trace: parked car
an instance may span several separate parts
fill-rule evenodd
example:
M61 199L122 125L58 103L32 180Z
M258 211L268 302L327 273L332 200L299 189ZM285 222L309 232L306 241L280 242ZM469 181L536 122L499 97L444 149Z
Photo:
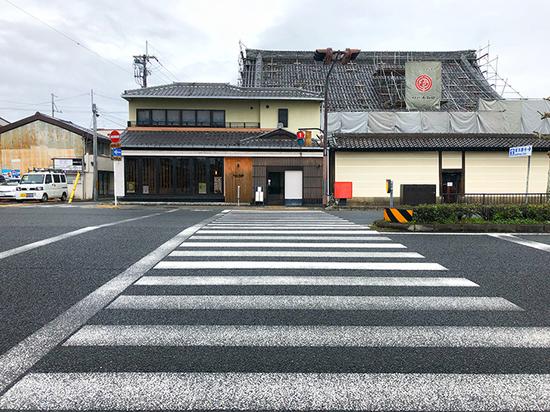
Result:
M58 198L62 201L66 200L68 196L68 188L66 176L64 173L56 171L35 171L24 174L16 190L16 197L17 201L30 200L38 200L42 202L46 202L50 199Z
M0 199L4 199L8 200L16 198L16 190L19 183L19 179L13 178L6 178L0 175L4 179L0 179Z

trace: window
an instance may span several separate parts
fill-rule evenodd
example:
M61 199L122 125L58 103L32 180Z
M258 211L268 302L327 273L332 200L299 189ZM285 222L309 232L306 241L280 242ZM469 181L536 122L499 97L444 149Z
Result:
M182 110L181 113L182 120L181 121L181 125L184 126L195 126L196 124L196 120L195 111L193 110Z
M167 110L167 119L166 124L170 126L179 126L181 123L180 115L180 111L178 110Z
M53 178L54 183L61 183L60 175L56 174L55 175L54 173Z
M283 127L288 127L288 109L286 108L281 108L279 109L278 110L278 122L280 125L281 123Z
M212 112L212 126L215 127L225 127L225 111L221 110L215 110L213 111Z
M124 162L125 170L126 189L126 193L131 194L136 193L137 175L137 159L133 158L126 157Z
M211 112L208 110L198 110L197 113L197 126L208 127L212 126L211 125Z
M62 183L66 183L66 176L64 175L60 175L61 181Z
M156 160L155 158L142 158L142 194L153 194L157 192L156 187L156 179L157 175Z
M176 181L176 185L175 189L177 194L189 195L193 193L193 187L192 180L193 174L192 159L188 158L178 158L175 160L176 164L176 169L175 173Z
M160 173L159 177L160 179L159 194L169 194L173 192L172 177L172 158L160 158Z
M166 111L164 110L152 110L152 124L156 126L162 126L166 125Z
M151 125L151 112L150 110L146 110L138 109L137 112L137 125L140 126L146 125L145 126Z
M225 110L212 110L166 109L138 109L136 112L137 126L159 126L208 127L225 127Z
M49 174L47 174L45 180L45 184L51 184L52 182L52 176Z

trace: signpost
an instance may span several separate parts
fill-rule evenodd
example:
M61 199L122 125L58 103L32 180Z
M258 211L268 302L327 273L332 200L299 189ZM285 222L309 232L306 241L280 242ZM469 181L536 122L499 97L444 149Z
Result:
M117 130L113 130L109 135L111 142L111 157L113 161L122 161L122 152L120 138L120 134ZM117 167L113 167L114 175L114 196L115 206L119 205L118 204L117 193L117 178L116 173Z
M532 145L523 146L513 147L509 148L509 157L528 157L527 168L526 184L525 201L526 205L528 203L528 199L529 181L531 161L532 151Z

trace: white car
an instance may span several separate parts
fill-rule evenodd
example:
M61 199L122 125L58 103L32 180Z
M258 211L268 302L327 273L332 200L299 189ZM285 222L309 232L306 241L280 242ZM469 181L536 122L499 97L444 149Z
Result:
M19 179L13 178L5 178L0 184L0 200L4 199L6 200L10 200L16 199L16 190L19 183Z
M19 185L16 189L16 201L31 200L39 200L44 203L50 199L58 198L62 201L66 200L68 196L68 187L65 173L50 171L35 171L23 175Z

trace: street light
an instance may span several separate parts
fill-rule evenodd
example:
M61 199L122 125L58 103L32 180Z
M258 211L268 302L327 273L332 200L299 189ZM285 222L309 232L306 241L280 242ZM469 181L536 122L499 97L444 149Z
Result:
M323 140L323 184L324 188L323 193L323 206L327 205L330 194L329 168L328 149L328 89L330 76L336 64L336 63L347 64L356 59L360 52L360 49L352 49L348 48L343 51L334 51L330 48L325 49L317 49L314 53L314 61L321 61L326 65L331 65L325 77L324 90L324 111Z

